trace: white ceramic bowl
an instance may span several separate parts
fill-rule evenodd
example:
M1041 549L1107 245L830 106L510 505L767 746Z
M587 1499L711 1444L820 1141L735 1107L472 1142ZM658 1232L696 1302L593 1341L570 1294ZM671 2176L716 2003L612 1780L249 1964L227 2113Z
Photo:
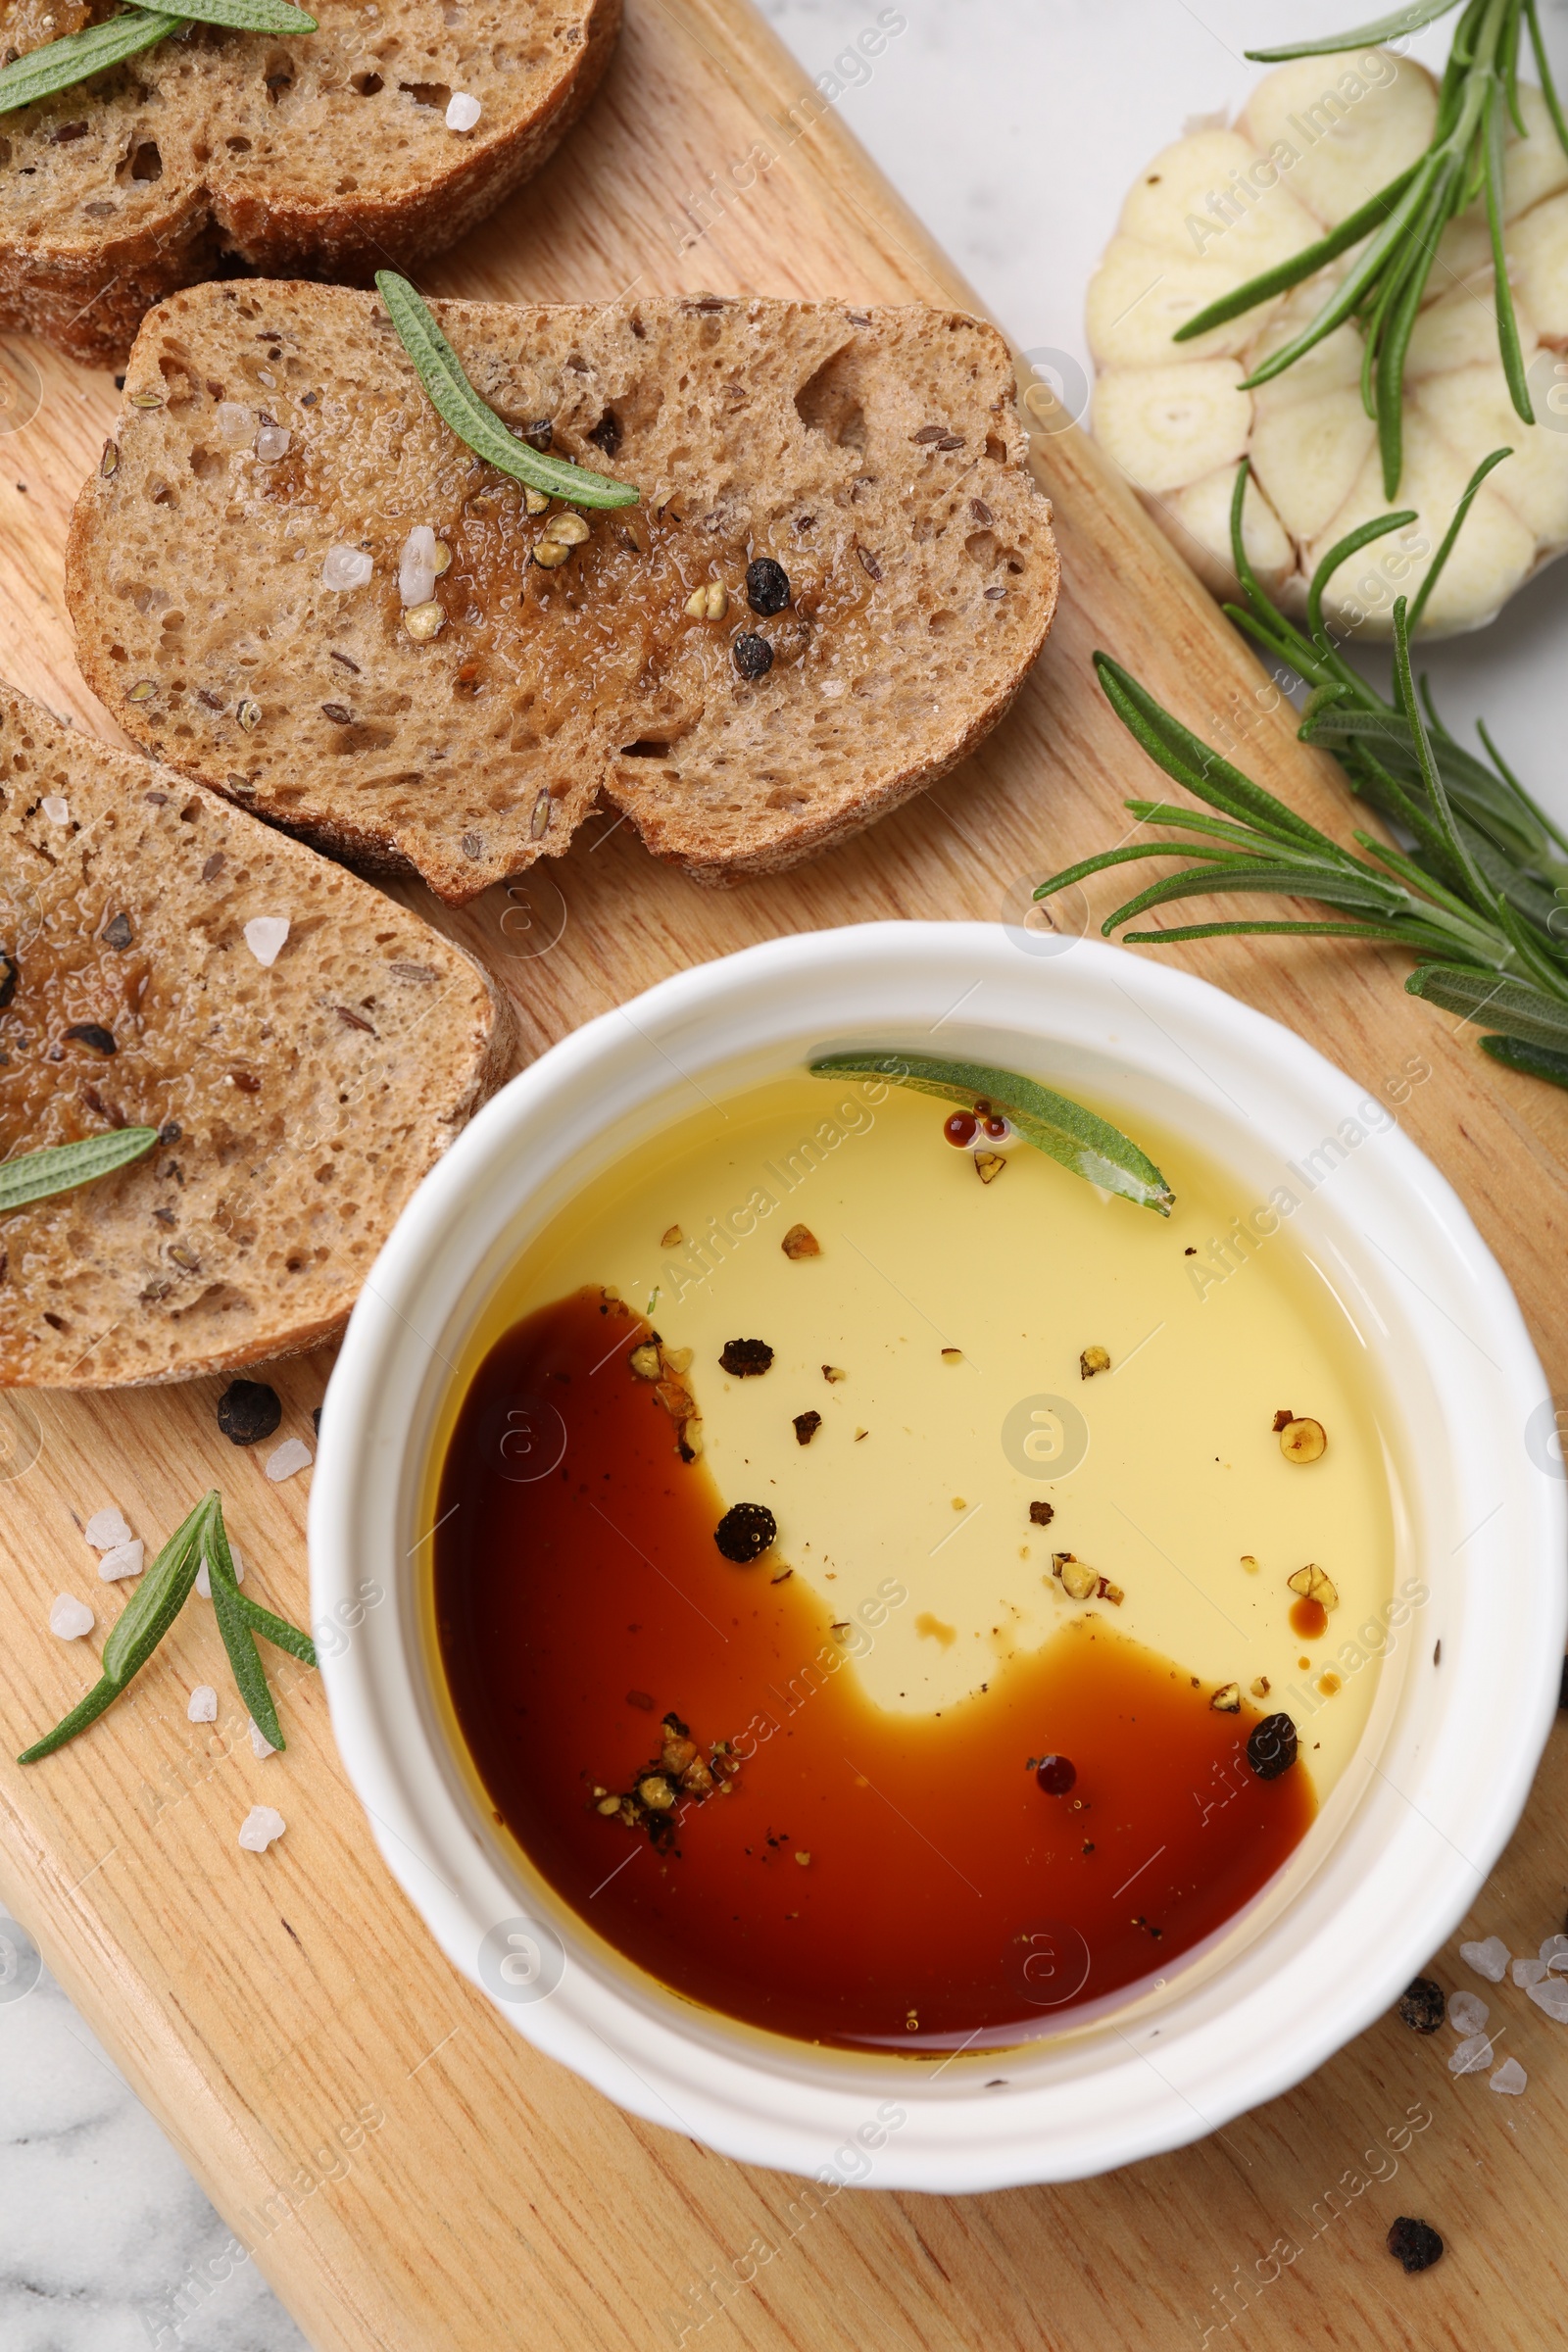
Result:
M386 1861L455 1965L489 1990L529 2039L626 2107L741 2159L833 2180L954 2192L1083 2176L1192 2140L1298 2081L1385 2010L1470 1907L1519 1815L1556 1705L1565 1618L1565 1478L1545 1381L1510 1290L1452 1190L1395 1125L1370 1133L1359 1088L1297 1037L1214 989L1152 959L1091 943L1040 942L997 925L890 923L786 938L683 973L569 1036L505 1089L460 1138L406 1209L366 1286L331 1383L310 1514L314 1615L352 1629L323 1666L336 1738ZM416 1510L445 1367L518 1248L594 1168L693 1106L692 1085L718 1096L850 1044L941 1051L1033 1073L1191 1137L1263 1199L1330 1136L1358 1134L1293 1222L1364 1339L1394 1457L1398 1579L1416 1572L1432 1596L1394 1642L1361 1747L1304 1840L1258 1901L1158 1993L1017 2051L932 2063L822 2051L766 2037L681 2001L612 1954L505 1851L447 1741L418 1627Z

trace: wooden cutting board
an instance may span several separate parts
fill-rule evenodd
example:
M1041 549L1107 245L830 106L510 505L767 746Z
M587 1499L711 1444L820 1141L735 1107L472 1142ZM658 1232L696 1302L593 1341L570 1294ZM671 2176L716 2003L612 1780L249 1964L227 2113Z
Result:
M1428 2042L1386 2019L1295 2092L1181 2153L1089 2183L944 2200L869 2188L827 2198L628 2118L529 2048L444 1961L384 1869L337 1760L318 1680L298 1669L280 1676L289 1754L258 1764L239 1722L189 1726L182 1695L196 1679L227 1684L210 1614L194 1603L158 1665L91 1736L37 1770L0 1764L0 1889L320 2352L641 2352L728 2335L750 2346L1194 2348L1231 2332L1257 2346L1374 2340L1417 2352L1561 2341L1565 2293L1557 2185L1568 2147L1568 2039L1509 1985L1492 1997L1531 2083L1520 2101L1446 2074L1447 2032ZM414 892L426 912L478 952L517 1002L527 1054L671 971L773 934L882 916L996 918L1017 886L1117 837L1120 801L1152 776L1098 696L1088 655L1107 646L1205 735L1226 727L1250 769L1342 834L1351 820L1332 768L1296 745L1250 656L1078 432L1041 430L1035 449L1061 533L1065 592L1054 638L1012 715L973 762L858 842L788 876L713 895L652 863L623 825L590 824L562 864L453 916ZM538 301L698 290L976 304L744 0L635 0L610 80L564 154L427 281L433 291ZM1399 992L1400 959L1375 951L1230 942L1182 953L1192 966L1299 1030L1385 1100L1457 1186L1519 1291L1552 1380L1568 1391L1568 1100L1484 1064L1469 1039ZM215 1430L216 1382L114 1398L0 1397L0 1508L8 1635L0 1649L0 1754L8 1757L76 1694L81 1660L43 1630L53 1592L89 1590L79 1515L112 1498L156 1539L218 1478L258 1587L298 1619L306 1614L305 1477L275 1488ZM0 669L91 731L113 730L76 676L60 579L69 507L114 419L113 386L18 344L10 367L24 403L35 364L42 405L0 448ZM1563 1921L1568 1743L1556 1734L1523 1826L1465 1928L1529 1951ZM1430 2218L1448 2241L1439 2268L1407 2279L1382 2243L1398 2213ZM329 1357L280 1366L286 1434L309 1436ZM236 1825L254 1801L276 1803L290 1828L263 1864L235 1847ZM222 2280L207 2276L150 2318L154 2333L206 2303L222 2341ZM1438 1969L1448 1984L1473 1982L1449 1952Z

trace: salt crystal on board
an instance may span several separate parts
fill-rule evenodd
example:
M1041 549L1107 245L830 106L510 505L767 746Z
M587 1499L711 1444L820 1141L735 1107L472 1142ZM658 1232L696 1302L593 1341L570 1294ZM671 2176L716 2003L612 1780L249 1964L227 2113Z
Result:
M1490 2015L1489 2007L1480 1997L1467 1990L1456 1990L1449 1995L1447 2006L1447 2022L1462 2034L1472 2034L1484 2028Z
M187 1719L195 1724L216 1722L218 1710L218 1695L215 1687L203 1685L195 1688L191 1692L187 1707Z
M281 1815L272 1808L266 1806L255 1806L250 1810L238 1834L238 1842L244 1850L259 1853L264 1852L270 1844L284 1834L286 1825Z
M260 1759L265 1759L278 1751L252 1718L249 1722L249 1734L254 1754Z
M1568 1935L1559 1933L1545 1937L1539 1948L1539 1957L1549 1970L1568 1968Z
M1494 2052L1491 2037L1484 2032L1476 2032L1460 2041L1450 2055L1447 2070L1459 2076L1483 2071L1492 2065Z
M144 1567L144 1545L141 1540L134 1539L120 1544L103 1553L99 1563L99 1574L104 1581L114 1581L142 1574Z
M309 1447L297 1437L285 1441L268 1456L265 1466L268 1479L275 1483L284 1481L310 1465L314 1457Z
M87 1521L84 1532L86 1542L95 1549L101 1552L109 1551L132 1541L132 1531L124 1516L117 1507L107 1506L92 1515Z
M1556 2022L1568 2022L1568 1983L1548 1974L1544 1980L1527 1987L1527 1997Z
M1512 1967L1512 1981L1516 1986L1527 1989L1546 1977L1547 1969L1544 1960L1521 1957L1514 1960Z
M1494 2091L1506 2095L1521 2095L1527 2086L1528 2079L1526 2072L1517 2060L1510 2057L1491 2076L1490 2086Z
M76 1598L63 1593L56 1596L49 1611L50 1631L63 1640L76 1640L91 1632L96 1621L92 1609Z
M1494 1936L1482 1940L1466 1941L1459 1945L1459 1958L1476 1973L1488 1981L1497 1983L1502 1981L1511 1956L1508 1948L1500 1937Z

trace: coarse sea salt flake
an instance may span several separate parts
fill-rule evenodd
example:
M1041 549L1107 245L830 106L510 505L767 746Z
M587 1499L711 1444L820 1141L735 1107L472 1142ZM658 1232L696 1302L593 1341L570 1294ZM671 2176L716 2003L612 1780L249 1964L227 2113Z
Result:
M249 919L242 928L245 941L256 960L265 967L271 967L289 936L290 923L288 918L277 916L259 916Z
M66 799L55 795L50 795L43 798L40 805L43 812L52 824L62 827L70 821L70 807Z
M419 523L411 529L400 553L398 580L401 605L407 610L421 606L432 600L437 573L437 545L433 527Z
M1491 2037L1484 2032L1476 2032L1462 2040L1451 2053L1448 2062L1448 2070L1458 2076L1481 2072L1492 2066L1494 2053Z
M1468 1990L1457 1990L1449 1995L1446 2014L1449 2025L1462 2034L1473 2034L1486 2026L1490 2013L1488 2004Z
M1547 1974L1546 1963L1539 1959L1521 1957L1515 1959L1512 1966L1512 1980L1515 1985L1525 1989L1544 1979Z
M245 1850L258 1853L264 1852L270 1844L284 1834L286 1826L282 1816L271 1807L256 1806L251 1809L238 1833L238 1843Z
M262 1731L252 1717L249 1722L249 1734L253 1750L258 1759L265 1759L278 1751Z
M62 1593L56 1596L49 1613L50 1630L60 1639L69 1641L79 1639L91 1632L96 1621L92 1608L73 1596Z
M450 98L445 117L447 126L454 131L465 132L472 129L480 119L482 111L481 103L469 93L458 92Z
M1568 2023L1568 1984L1556 1977L1548 1974L1544 1979L1527 1987L1527 1997L1556 2022Z
M215 1687L203 1685L192 1690L187 1706L187 1719L195 1724L216 1722L218 1710L218 1695Z
M329 549L322 563L320 577L323 585L334 592L344 592L366 586L372 576L374 567L371 557L361 549L345 544L338 544Z
M1545 1937L1539 1948L1539 1957L1548 1970L1568 1967L1568 1935L1559 1933Z
M103 1553L132 1541L132 1530L122 1514L117 1507L109 1506L93 1514L87 1522L84 1532L86 1542L95 1549Z
M102 1555L99 1564L99 1574L104 1581L114 1581L142 1574L144 1567L144 1545L142 1541L135 1539L116 1545Z
M292 437L288 428L264 424L256 434L255 453L260 462L270 464L278 462L287 454Z
M1490 2086L1494 2091L1506 2095L1521 2095L1527 2086L1528 2077L1522 2065L1510 2056L1490 2078Z
M1477 1974L1494 1984L1501 1982L1507 1969L1511 1953L1500 1937L1494 1936L1482 1940L1466 1941L1459 1945L1459 1958Z
M300 1439L292 1438L285 1441L268 1456L265 1466L267 1478L274 1483L285 1481L310 1465L314 1457L309 1447Z

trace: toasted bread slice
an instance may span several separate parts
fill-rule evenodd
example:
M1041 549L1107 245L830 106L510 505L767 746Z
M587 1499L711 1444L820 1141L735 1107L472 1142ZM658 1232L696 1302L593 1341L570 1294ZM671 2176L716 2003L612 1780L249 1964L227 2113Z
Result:
M552 452L636 483L640 505L589 515L583 544L550 546L561 513L530 514L519 484L481 461L441 421L376 297L274 282L192 288L150 314L132 354L118 436L76 503L67 584L84 675L131 736L190 775L368 870L416 870L454 904L564 848L601 797L631 815L651 850L711 882L777 869L873 822L969 752L1004 710L1049 631L1059 574L1048 502L1032 483L1005 343L992 326L943 310L692 297L528 310L452 302L434 308L476 390L514 427L550 427ZM451 555L413 636L400 602L400 554L418 525ZM366 585L333 588L355 550L371 560ZM698 589L727 609L710 618L689 610Z
M430 256L464 235L546 159L594 92L619 31L620 0L313 0L317 34L288 39L193 24L126 64L0 120L0 326L33 331L87 365L122 365L144 312L164 296L241 262L260 271L368 280L375 269ZM87 24L103 10L70 0L0 0L0 49L25 54ZM471 130L449 128L445 110L458 93L477 99L482 112Z
M510 1032L478 965L399 904L173 774L80 735L4 687L0 691L0 1157L131 1124L160 1130L158 1147L126 1169L0 1218L0 1385L102 1387L172 1380L303 1350L335 1331L410 1193L505 1068ZM276 925L245 930L267 917L287 921L287 939L270 964Z

